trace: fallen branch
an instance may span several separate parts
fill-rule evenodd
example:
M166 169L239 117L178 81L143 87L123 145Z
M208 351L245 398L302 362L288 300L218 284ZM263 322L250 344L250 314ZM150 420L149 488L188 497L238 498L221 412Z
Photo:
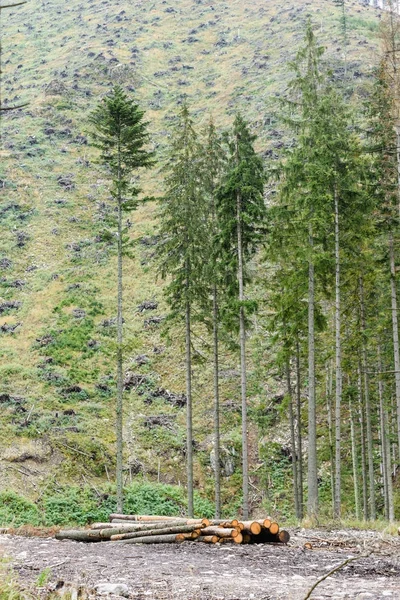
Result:
M365 554L349 558L336 567L334 568L318 580L315 583L310 589L306 595L303 600L308 600L313 592L319 584L332 575L340 570L348 564L355 561L365 558L369 557L372 553L372 551L367 554Z

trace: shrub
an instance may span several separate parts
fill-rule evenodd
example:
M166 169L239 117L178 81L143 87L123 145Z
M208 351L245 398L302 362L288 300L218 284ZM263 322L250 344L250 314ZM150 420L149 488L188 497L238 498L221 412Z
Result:
M116 503L115 486L109 484L96 492L92 487L66 487L51 491L44 496L39 507L32 502L13 492L3 492L0 496L0 525L12 525L16 527L24 524L35 525L57 526L77 525L82 526L97 521L107 521L110 514L116 510ZM176 486L144 482L137 482L125 488L125 512L136 514L160 514L172 516L186 515L187 511L186 492L184 488ZM203 517L212 517L214 509L212 504L195 492L194 497L195 515Z
M15 527L28 523L32 525L39 525L41 521L39 510L35 504L12 491L5 491L0 493L0 525L11 525Z

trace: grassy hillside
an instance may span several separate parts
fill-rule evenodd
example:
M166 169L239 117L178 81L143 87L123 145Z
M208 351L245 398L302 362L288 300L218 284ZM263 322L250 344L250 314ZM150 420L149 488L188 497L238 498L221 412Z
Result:
M114 474L114 382L113 341L115 334L115 257L113 245L101 237L105 217L111 209L106 178L95 162L95 151L88 146L85 116L116 81L120 82L145 108L159 165L142 179L146 193L162 194L161 168L177 106L186 96L199 125L205 124L211 113L219 127L227 127L237 109L252 120L261 151L270 162L282 146L282 128L275 118L276 98L284 92L289 76L288 64L301 41L307 17L312 17L334 72L340 73L342 53L338 8L330 0L277 2L273 0L212 1L200 0L138 0L134 2L30 0L26 5L2 14L3 75L2 96L4 105L29 101L29 107L2 116L2 141L0 171L0 422L0 487L10 487L36 498L43 486L105 481ZM184 390L184 365L179 330L164 338L162 323L167 311L152 259L156 242L156 207L148 203L132 216L131 236L136 242L136 259L125 263L125 322L127 387L125 408L126 472L128 480L142 473L144 477L168 483L184 482L185 414L181 395ZM255 335L249 348L251 413L253 419L252 450L254 505L260 501L273 464L289 465L284 449L289 437L284 427L271 442L261 425L282 387L259 344L260 338ZM226 354L223 366L223 443L227 475L224 479L224 501L239 504L240 458L239 398L237 356ZM212 393L211 374L201 360L208 348L199 340L198 364L195 369L195 475L197 486L212 497ZM349 4L348 70L360 94L365 94L366 76L374 63L379 12L355 2ZM278 481L276 495L272 484L267 500L273 509L286 482Z

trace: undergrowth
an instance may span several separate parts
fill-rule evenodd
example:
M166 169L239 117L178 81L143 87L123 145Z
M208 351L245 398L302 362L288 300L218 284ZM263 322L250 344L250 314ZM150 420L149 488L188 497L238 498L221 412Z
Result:
M12 491L5 491L0 493L0 525L16 527L29 524L36 527L41 526L54 526L77 525L81 526L98 521L107 521L111 513L116 511L116 503L115 486L107 485L100 488L69 486L48 492L35 503ZM125 488L125 495L124 512L132 514L158 514L174 516L187 514L186 492L184 488L176 486L143 482L136 482ZM212 503L195 493L194 507L196 516L207 517L212 517L214 509Z
M26 600L26 595L22 595L18 584L16 581L8 562L4 559L0 559L0 600Z

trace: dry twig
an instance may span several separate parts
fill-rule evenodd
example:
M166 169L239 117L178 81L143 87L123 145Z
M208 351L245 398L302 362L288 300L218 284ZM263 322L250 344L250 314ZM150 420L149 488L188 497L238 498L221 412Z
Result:
M341 564L334 568L315 582L306 595L303 600L308 600L313 592L319 584L332 575L340 570L348 564L355 561L360 559L369 557L373 552L369 552L368 554L364 554L346 559L347 560L341 563Z

